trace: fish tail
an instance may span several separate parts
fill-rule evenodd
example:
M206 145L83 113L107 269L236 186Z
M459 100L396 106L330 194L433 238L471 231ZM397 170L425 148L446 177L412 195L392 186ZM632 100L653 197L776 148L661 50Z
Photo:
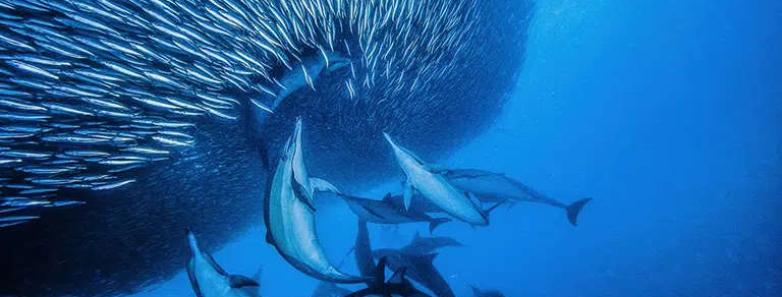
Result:
M580 213L584 206L592 200L592 198L581 199L576 201L572 203L566 207L566 213L568 220L573 226L577 226L577 220Z

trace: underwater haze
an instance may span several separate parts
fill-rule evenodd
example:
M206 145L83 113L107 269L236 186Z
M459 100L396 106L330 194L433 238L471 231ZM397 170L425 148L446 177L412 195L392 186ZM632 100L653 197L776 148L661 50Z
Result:
M497 102L498 115L483 127L442 140L434 137L424 144L420 135L410 143L401 132L391 136L400 144L428 160L430 170L439 174L438 168L472 168L501 173L565 204L591 197L578 217L577 225L571 224L562 209L539 203L503 203L491 211L489 202L479 212L488 215L489 226L472 226L453 217L430 233L427 223L388 225L368 223L372 249L399 249L418 236L448 236L462 244L437 249L433 264L457 296L497 296L475 294L473 288L498 291L507 296L574 297L778 296L782 290L782 42L782 1L694 0L536 0L523 49L516 58L524 60L506 101ZM237 235L222 244L210 239L206 249L227 273L254 276L259 282L262 297L311 297L321 281L298 270L268 240L262 216L253 213L250 228L236 226ZM353 249L358 232L357 218L347 203L335 195L315 196L314 213L319 240L330 262L351 275L359 275ZM383 142L388 158L358 168L385 164L394 170L388 175L372 173L371 186L349 187L350 194L379 200L388 192L402 193L400 181L409 180L392 158L392 148ZM174 276L161 282L148 281L129 297L167 297L196 296L184 260ZM310 145L304 139L304 163L315 163L320 150L335 148ZM426 149L458 143L437 160ZM339 284L350 292L365 288L364 284ZM156 237L130 239L135 242L167 240ZM303 119L303 138L307 136L309 115ZM116 256L123 261L133 261L136 254ZM416 288L431 294L418 280L414 282ZM292 120L279 130L293 131ZM177 240L186 246L185 230ZM500 70L504 61L491 61ZM192 229L196 236L209 230ZM297 196L307 189L293 189ZM321 175L323 167L310 171ZM341 175L353 178L361 172Z
M436 234L458 238L465 246L442 251L435 262L458 296L471 296L470 286L498 289L509 296L776 296L782 289L782 221L778 218L782 205L782 1L610 1L538 0L523 71L509 102L488 131L439 163L460 167L488 169L516 177L550 195L567 200L588 196L595 199L584 211L577 227L569 226L557 210L530 204L497 209L488 228L473 229L458 224L444 225ZM261 225L214 254L228 269L250 275L262 265L262 290L265 296L309 296L317 283L288 267L263 241ZM352 245L354 219L342 217L344 206L331 206L321 213L319 227L330 255L339 261ZM411 229L369 226L380 245L397 246L407 243L414 233ZM186 275L181 274L169 282L133 296L186 296L190 290Z

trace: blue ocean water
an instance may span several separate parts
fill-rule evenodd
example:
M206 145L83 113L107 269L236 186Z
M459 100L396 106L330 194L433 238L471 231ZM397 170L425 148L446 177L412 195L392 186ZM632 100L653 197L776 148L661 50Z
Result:
M434 262L459 296L471 296L470 286L499 289L507 296L775 296L782 290L782 263L780 259L782 190L782 1L691 0L687 1L550 0L538 2L531 30L523 73L502 114L485 133L438 163L459 167L473 167L503 172L565 202L591 196L595 200L585 208L578 227L569 226L560 210L530 204L500 209L493 213L490 227L473 229L462 224L445 224L436 234L458 238L466 246L443 250ZM257 226L213 255L230 272L251 275L262 266L262 291L265 296L309 296L317 283L288 266L263 239L265 232L259 221ZM319 230L330 257L339 262L350 248L355 236L355 219L341 203L320 202ZM374 246L398 246L407 243L416 231L425 232L425 226L394 228L370 226ZM192 296L190 285L184 272L164 284L155 285L136 297ZM392 184L364 194L382 194ZM349 256L343 266L353 266Z

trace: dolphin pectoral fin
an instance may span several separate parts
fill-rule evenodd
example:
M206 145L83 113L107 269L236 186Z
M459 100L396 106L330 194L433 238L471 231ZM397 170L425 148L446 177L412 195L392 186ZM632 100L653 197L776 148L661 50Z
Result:
M307 189L303 185L296 181L294 172L292 173L291 182L295 197L301 202L308 206L313 212L316 210L313 203L312 198L308 193Z
M251 287L259 287L260 285L258 282L250 278L244 276L238 275L230 275L228 278L230 285L231 288L240 289L238 288Z
M407 211L410 209L412 198L414 194L414 189L411 184L409 182L405 183L405 187L403 196L403 200L404 210Z
M573 226L577 226L577 220L580 213L584 206L590 202L593 198L586 198L584 199L578 200L572 203L566 207L566 213L568 220Z
M501 205L507 202L507 200L505 200L503 201L497 202L497 203L488 208L484 210L484 214L487 216L494 210Z
M201 291L200 290L198 282L196 276L195 278L195 273L194 260L190 259L187 264L187 269L188 277L191 283L194 292L197 297L204 297Z
M431 235L435 229L442 224L452 221L448 218L434 218L430 221L429 226L429 231Z
M469 200L473 203L473 205L480 209L482 204L479 198L475 196L472 192L464 192L464 194L467 198Z
M393 195L389 192L383 197L382 201L387 203L391 204L395 202L394 199Z
M316 191L323 192L331 192L336 194L340 194L341 193L336 186L335 186L331 183L323 179L317 178L309 178L309 182L311 187Z

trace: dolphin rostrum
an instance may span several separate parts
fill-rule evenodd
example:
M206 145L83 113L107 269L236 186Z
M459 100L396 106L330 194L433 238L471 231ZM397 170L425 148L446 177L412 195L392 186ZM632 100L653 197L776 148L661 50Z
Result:
M267 229L266 241L275 247L279 254L294 267L308 275L321 280L338 283L356 283L364 281L364 278L349 275L338 270L327 258L321 246L316 233L314 214L315 209L312 203L312 197L315 191L325 191L338 192L334 186L323 180L308 177L303 161L301 142L302 122L298 118L294 134L288 141L282 153L282 157L271 177L265 201L264 214L264 219Z
M401 202L401 196L393 196L389 193L381 200L377 200L346 195L340 195L346 202L350 209L361 219L365 221L377 224L400 224L409 223L428 222L430 233L441 224L451 221L449 218L434 218L422 211L417 211L413 208L405 209Z
M590 198L580 199L570 204L566 204L555 199L549 197L520 182L508 177L503 174L473 169L448 169L441 172L452 185L459 189L472 194L482 201L487 202L517 201L547 204L565 210L568 221L573 225L577 225L578 216L585 205L592 200Z
M188 230L187 233L187 241L191 256L187 263L187 270L190 281L194 291L197 297L261 297L258 291L259 285L257 281L241 275L228 275L215 261L209 253L201 251L194 233Z
M474 226L485 226L489 224L488 213L499 205L499 203L486 211L482 210L477 202L466 193L453 186L445 177L429 166L411 152L395 143L389 134L384 133L385 138L393 149L397 162L406 176L404 196L404 206L409 210L411 200L416 191L420 193L422 197L453 217Z

